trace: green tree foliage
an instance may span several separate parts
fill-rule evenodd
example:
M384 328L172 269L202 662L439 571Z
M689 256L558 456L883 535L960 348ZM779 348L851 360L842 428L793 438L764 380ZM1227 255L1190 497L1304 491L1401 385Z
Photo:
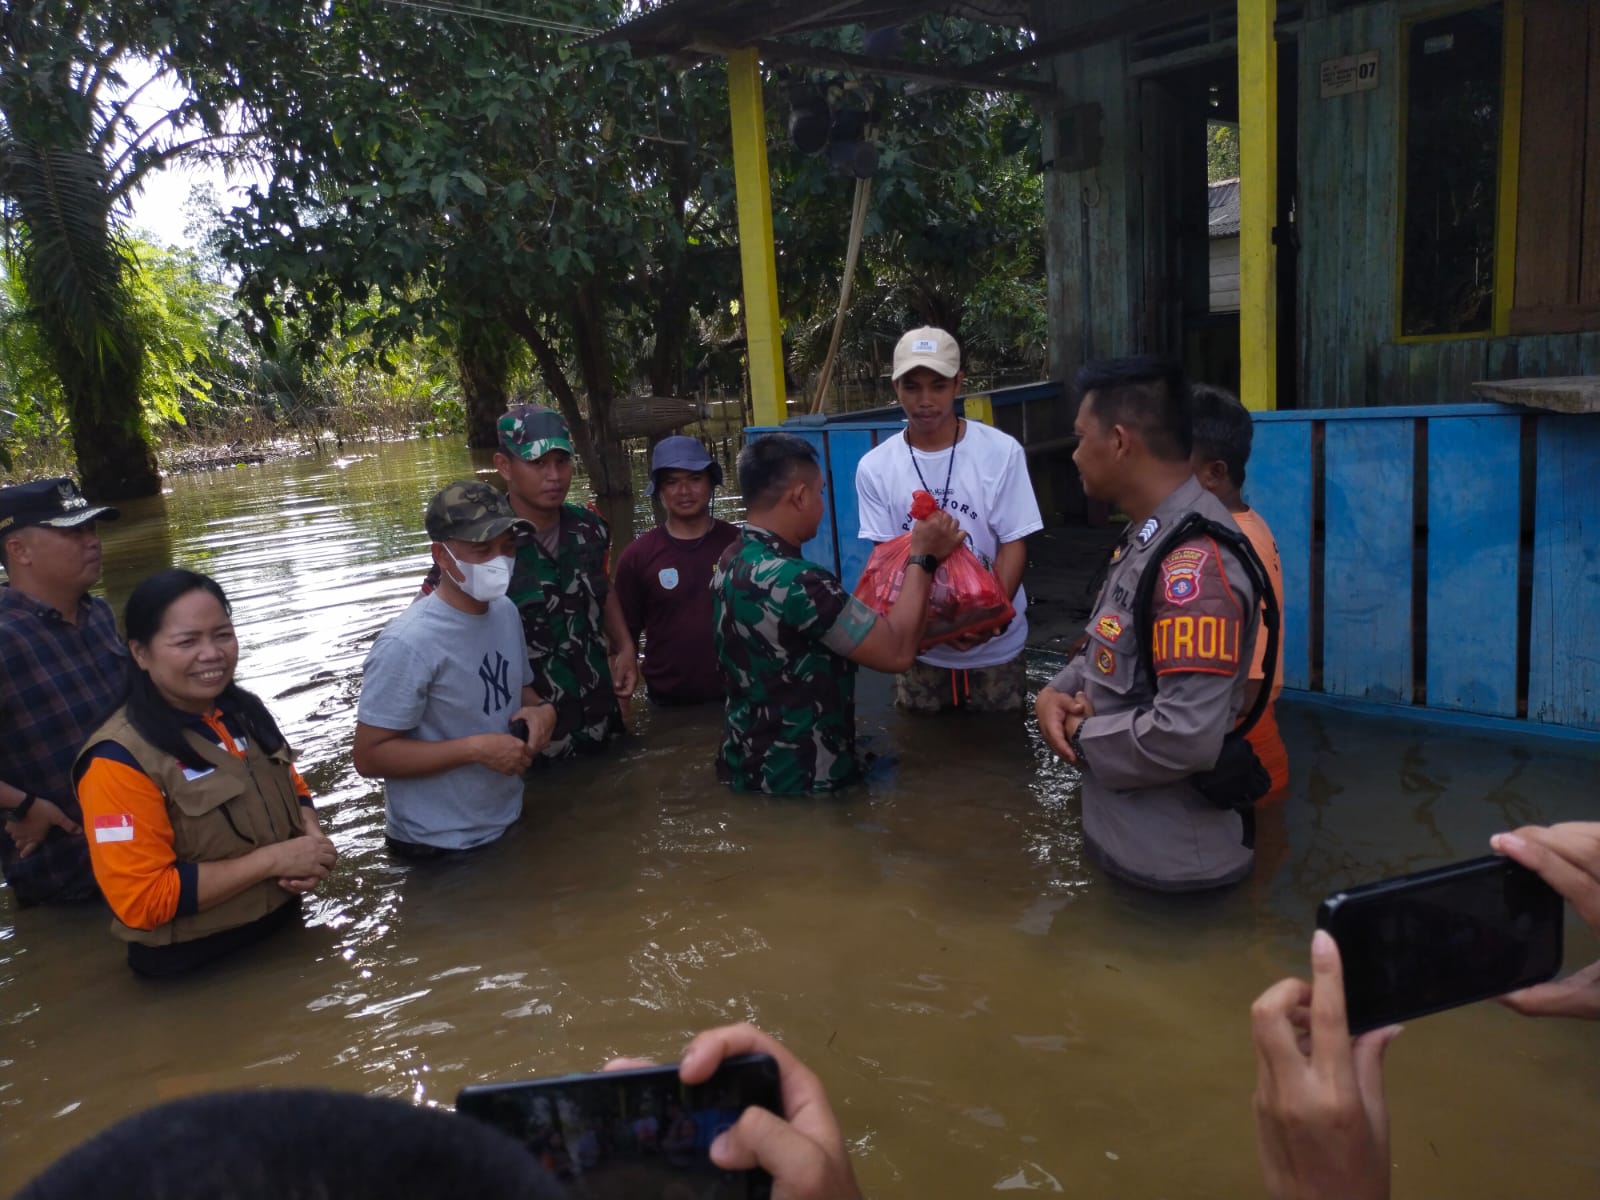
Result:
M503 22L376 3L341 4L285 60L264 73L249 102L268 111L276 174L232 220L226 253L242 272L255 331L266 338L282 316L307 315L316 337L342 325L370 334L379 347L427 332L455 345L476 441L499 408L506 331L522 342L546 391L564 408L603 495L629 486L610 403L635 385L670 394L741 339L736 323L739 277L725 74L718 63L683 72L615 45L590 45L544 22L598 29L616 23L621 0L498 5ZM883 155L855 347L878 353L912 320L974 321L997 355L1043 357L1041 185L1026 147L1031 114L1013 99L885 85ZM773 151L781 300L801 366L811 341L824 341L839 284L852 182L820 159ZM984 26L931 22L908 53L936 61L969 61L1010 44ZM782 80L768 88L774 142L785 140ZM352 323L348 305L364 302L374 289L384 308Z
M1239 178L1240 169L1239 133L1236 125L1210 121L1207 127L1207 153L1208 181L1212 183Z
M241 267L256 334L263 337L280 314L308 313L318 337L374 289L385 307L345 327L370 334L380 346L421 333L457 340L467 380L503 351L505 331L522 340L546 389L569 418L601 495L625 493L629 474L611 418L611 401L627 387L647 343L671 360L688 325L683 306L703 284L689 267L707 249L691 240L689 205L701 172L711 166L696 124L726 120L721 93L701 83L692 88L657 61L634 61L623 46L577 46L570 32L359 2L338 7L286 61L263 73L251 101L270 109L276 173L234 217L226 252ZM621 9L602 0L500 6L503 13L595 28L614 23ZM669 360L659 368L663 380L675 373ZM468 398L496 390L468 387Z
M160 486L139 403L146 370L146 348L129 281L130 255L118 228L118 214L147 173L183 154L201 153L227 140L228 61L294 35L278 17L300 8L255 0L10 0L0 11L0 190L8 265L23 281L29 305L21 317L33 323L68 412L78 464L86 489L105 500L155 493ZM145 121L138 101L141 79L154 70L182 80L189 95L176 109Z
M880 147L855 294L846 331L845 354L862 367L884 364L895 341L910 324L937 324L959 335L970 363L1042 368L1047 333L1043 228L1043 194L1036 118L1025 100L1015 95L988 95L957 88L853 78L833 87L836 107L866 107L882 116L873 133ZM853 182L832 169L826 156L802 156L788 144L782 87L768 86L781 297L791 327L791 364L803 373L820 358L831 330ZM1017 33L956 18L930 17L901 31L896 55L931 65L968 65L1021 44ZM848 28L817 39L836 49L860 51L860 29ZM810 71L806 80L828 82L828 76Z

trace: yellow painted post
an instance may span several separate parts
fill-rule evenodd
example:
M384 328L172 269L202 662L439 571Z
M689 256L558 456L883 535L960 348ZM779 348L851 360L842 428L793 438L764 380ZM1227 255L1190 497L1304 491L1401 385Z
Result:
M1252 410L1270 411L1276 408L1277 380L1277 294L1276 257L1272 238L1277 212L1277 116L1278 94L1277 49L1273 34L1277 0L1238 0L1238 32L1240 143L1240 301L1241 401Z
M993 427L995 423L991 397L986 394L965 396L963 403L963 413L969 419Z
M759 58L753 49L741 49L728 54L729 96L743 290L743 306L755 425L778 425L787 415L779 315L765 119Z
M1502 117L1499 189L1496 237L1496 257L1492 332L1496 336L1508 336L1515 293L1515 272L1523 78L1524 13L1522 0L1508 0L1504 7Z

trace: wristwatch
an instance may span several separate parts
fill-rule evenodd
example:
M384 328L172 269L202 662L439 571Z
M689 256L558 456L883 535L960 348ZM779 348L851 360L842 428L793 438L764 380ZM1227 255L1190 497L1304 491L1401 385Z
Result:
M1081 743L1081 732L1084 724L1081 720L1068 739L1068 744L1076 759L1076 765L1081 769L1087 768L1089 764Z
M931 554L909 555L908 565L917 565L922 567L931 574L936 573L939 565L938 559Z
M25 793L22 800L16 805L11 807L0 807L0 819L7 821L19 821L24 819L38 798L33 793Z

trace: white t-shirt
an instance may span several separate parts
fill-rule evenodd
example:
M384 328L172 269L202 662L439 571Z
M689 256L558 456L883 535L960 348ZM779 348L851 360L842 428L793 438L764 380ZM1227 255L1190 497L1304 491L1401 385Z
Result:
M436 591L422 598L388 622L365 659L357 720L373 727L404 731L419 741L441 741L488 732L506 733L513 714L522 706L521 691L533 682L519 612L510 598L498 597L481 616L453 608ZM495 840L521 815L524 784L520 776L502 774L480 764L469 764L433 776L384 780L387 834L402 841L451 849L466 849Z
M897 434L872 449L859 462L856 474L861 539L882 543L910 530L909 510L915 490L926 489L962 524L974 552L991 567L1001 544L1016 541L1044 527L1031 483L1023 449L1014 438L986 424L965 420L952 465L950 448L932 453L912 449L903 434ZM940 644L918 657L921 662L940 668L975 669L1008 663L1024 649L1027 637L1025 588L1019 587L1012 601L1017 615L1004 633L965 652Z

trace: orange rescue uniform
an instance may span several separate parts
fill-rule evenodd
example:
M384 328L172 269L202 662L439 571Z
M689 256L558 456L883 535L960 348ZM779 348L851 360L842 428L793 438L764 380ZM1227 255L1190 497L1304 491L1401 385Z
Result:
M1288 761L1286 748L1275 720L1275 702L1282 688L1283 676L1282 638L1280 634L1280 648L1271 685L1270 700L1259 721L1247 732L1247 738L1271 778L1271 789L1265 799L1279 799L1288 785ZM1283 611L1283 583L1280 553L1270 529L1258 512L1247 510L1231 514L1256 551L1266 568L1281 615ZM1264 665L1266 638L1264 630L1257 638L1249 678L1253 681L1265 680Z
M115 916L130 928L149 930L196 911L198 864L178 862L174 848L174 835L165 799L159 786L114 743L103 742L94 751L76 785L95 877ZM195 731L209 734L220 748L243 761L242 732L231 729L218 709L196 720ZM305 809L313 806L309 790L297 771L290 767L295 788Z

